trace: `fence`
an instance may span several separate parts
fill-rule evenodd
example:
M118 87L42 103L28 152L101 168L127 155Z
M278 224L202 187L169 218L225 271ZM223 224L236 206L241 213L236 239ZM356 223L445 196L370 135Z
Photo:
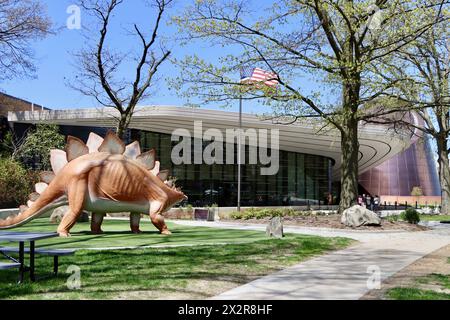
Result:
M384 201L379 207L379 210L405 210L408 208L412 208L419 209L423 208L428 207L433 209L437 207L440 209L441 208L440 203L436 202L434 203L430 203L430 205L427 201L425 204L419 204L418 200L412 203L408 203L406 200L404 203L399 203L396 201L393 203Z

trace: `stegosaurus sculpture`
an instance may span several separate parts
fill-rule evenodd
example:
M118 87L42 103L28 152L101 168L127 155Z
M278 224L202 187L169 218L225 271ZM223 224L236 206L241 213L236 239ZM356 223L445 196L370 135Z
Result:
M57 230L60 236L65 237L70 236L70 231L83 211L92 212L91 229L92 233L101 233L101 224L106 213L130 212L130 224L132 232L140 233L139 226L141 214L149 213L152 222L161 233L167 235L171 234L166 225L162 214L173 206L188 198L168 179L168 171L160 171L160 164L156 159L156 150L142 153L138 141L126 146L113 131L109 131L104 139L92 132L86 144L78 138L68 136L66 150L51 150L51 165L54 172L44 172L40 174L40 181L35 187L36 192L31 194L27 206L21 206L19 215L9 217L5 220L0 220L0 230L18 227L59 207L68 205L69 209L63 218Z

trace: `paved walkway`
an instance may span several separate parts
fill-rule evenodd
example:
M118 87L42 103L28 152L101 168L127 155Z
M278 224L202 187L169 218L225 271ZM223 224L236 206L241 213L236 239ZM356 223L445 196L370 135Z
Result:
M350 237L361 242L357 245L309 260L271 275L264 277L240 287L233 289L214 298L224 300L233 299L237 300L294 299L316 299L320 300L337 299L360 299L369 289L367 283L372 274L371 270L380 270L381 281L387 278L424 256L450 243L450 227L442 226L434 230L423 232L370 232L346 230L336 230L321 228L293 227L289 226L284 228L286 233L309 234L313 235ZM205 226L219 228L230 228L256 230L265 230L265 225L226 223L218 222L176 221L180 224L195 226Z

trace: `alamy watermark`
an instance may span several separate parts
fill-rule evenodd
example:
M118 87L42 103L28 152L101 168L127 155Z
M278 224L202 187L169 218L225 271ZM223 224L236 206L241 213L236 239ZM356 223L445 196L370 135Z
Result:
M81 9L79 6L75 5L71 5L67 8L66 12L69 16L66 21L66 25L69 30L80 30L81 28Z
M66 285L69 290L80 290L81 288L81 271L80 267L75 265L70 265L72 266L69 266L66 272L67 274L71 274L67 280Z
M376 31L381 29L382 22L383 20L383 13L381 9L374 3L368 6L367 10L366 10L369 15L368 21L366 25L368 29L372 31Z
M367 273L370 274L370 275L366 283L367 283L367 288L370 290L380 290L381 288L381 268L376 265L372 265L367 268Z
M218 129L213 128L203 131L203 121L194 121L194 136L188 129L176 129L172 134L172 142L179 142L173 147L171 157L173 164L177 165L188 164L204 164L208 165L221 164L238 164L238 160L236 157L236 145L239 145L239 135L241 138L241 164L258 165L264 166L260 170L261 175L274 175L278 173L279 169L279 130L275 129L226 129L225 133ZM248 147L248 158L247 160L245 149L246 144ZM210 142L205 147L204 142Z

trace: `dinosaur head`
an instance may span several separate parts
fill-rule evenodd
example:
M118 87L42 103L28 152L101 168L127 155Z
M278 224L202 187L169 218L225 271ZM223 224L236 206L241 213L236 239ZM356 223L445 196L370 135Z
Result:
M177 200L176 204L180 203L180 202L188 200L188 196L185 195L181 190L182 189L176 189L177 195Z
M170 210L169 209L183 201L187 200L189 198L178 188L171 188L171 191L167 193L169 198L168 201L168 208L167 206L166 210Z

